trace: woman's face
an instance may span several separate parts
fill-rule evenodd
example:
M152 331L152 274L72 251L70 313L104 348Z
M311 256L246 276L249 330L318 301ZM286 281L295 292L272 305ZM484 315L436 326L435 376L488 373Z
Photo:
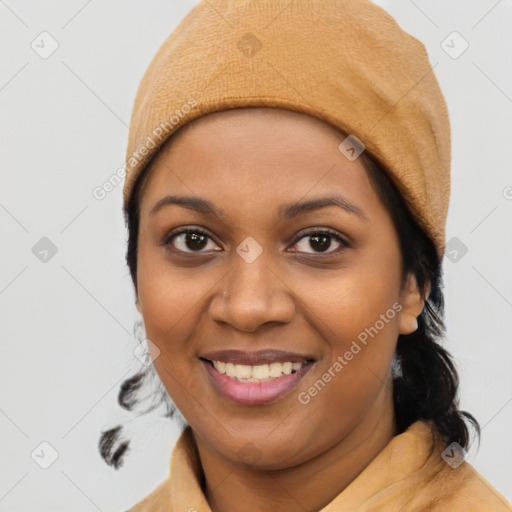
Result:
M316 456L365 426L366 430L393 419L391 365L398 335L412 333L423 306L413 277L400 290L401 262L399 240L390 216L375 192L359 159L350 162L337 148L345 137L327 124L315 118L282 109L249 108L214 113L193 121L162 151L152 167L142 195L138 249L138 308L143 316L147 337L159 350L153 349L154 365L171 398L202 441L228 460L250 463L262 468L287 468ZM280 396L272 395L263 382L237 383L200 358L214 351L233 350L251 353L265 349L296 353L287 360L314 358L314 363L301 367L301 379L285 375ZM167 195L206 200L221 217L208 210L168 203L152 214L151 210ZM289 207L333 197L339 198L326 207ZM219 380L227 381L226 388L240 398L224 395L214 383ZM265 366L246 374L247 368L238 369L230 364L241 375L264 375ZM271 365L275 372L291 366ZM218 358L229 363L228 354ZM177 232L190 228L191 234Z

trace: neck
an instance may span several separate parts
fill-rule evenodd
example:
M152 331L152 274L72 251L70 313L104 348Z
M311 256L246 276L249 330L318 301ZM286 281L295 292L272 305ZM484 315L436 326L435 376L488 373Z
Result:
M221 456L194 434L205 477L204 493L212 512L258 512L262 510L278 509L282 512L294 512L298 510L319 511L330 502L350 484L383 449L396 434L392 394L386 386L381 396L375 401L374 406L355 428L340 440L325 451L297 466L269 471L245 467Z

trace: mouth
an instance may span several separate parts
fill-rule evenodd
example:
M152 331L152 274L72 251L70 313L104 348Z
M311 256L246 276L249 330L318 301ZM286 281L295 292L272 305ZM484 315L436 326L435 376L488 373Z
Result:
M298 373L302 368L315 362L313 358L307 358L301 361L293 361L275 362L258 365L237 364L230 362L215 360L211 360L201 357L200 359L211 366L218 372L237 382L248 382L259 383L270 382L288 375Z
M214 389L224 397L243 405L253 406L273 403L288 396L315 364L316 360L308 357L302 361L289 361L268 363L260 365L243 365L230 362L208 359L199 357L206 371L208 378Z

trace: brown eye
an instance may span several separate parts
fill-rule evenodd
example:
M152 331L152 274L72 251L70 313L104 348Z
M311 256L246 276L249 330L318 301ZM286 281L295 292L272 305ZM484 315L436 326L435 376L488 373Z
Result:
M318 254L327 253L327 254L339 252L340 246L342 249L349 247L349 244L336 232L329 230L315 231L311 231L303 235L295 245L299 246L302 242L302 248L299 247L299 252L305 252L311 254ZM338 246L334 250L328 251L333 245L333 238ZM308 248L313 249L313 252L308 252ZM301 240L305 240L304 244Z
M189 228L173 233L165 239L165 246L170 245L179 252L192 253L196 252L200 253L208 245L208 241L212 238L205 232L196 228Z

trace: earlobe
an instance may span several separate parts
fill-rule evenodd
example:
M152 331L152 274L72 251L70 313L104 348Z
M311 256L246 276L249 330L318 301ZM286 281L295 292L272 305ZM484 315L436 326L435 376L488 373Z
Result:
M422 297L414 275L410 274L402 292L402 299L401 301L403 308L400 313L399 326L399 334L410 334L418 329L418 317L424 309L425 301Z

